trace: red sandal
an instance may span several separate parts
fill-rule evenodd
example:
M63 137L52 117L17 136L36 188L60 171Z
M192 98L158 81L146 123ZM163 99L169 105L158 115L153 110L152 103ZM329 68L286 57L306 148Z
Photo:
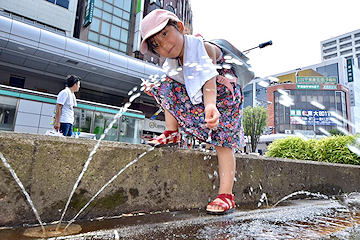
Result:
M181 134L177 131L179 130L172 131L166 130L159 136L155 138L150 139L148 142L149 145L156 146L169 146L179 144L181 141ZM166 137L162 137L163 134Z
M208 206L214 205L219 206L220 206L224 209L217 209L219 210L211 209L206 209L206 210L208 214L221 215L230 213L234 212L235 208L234 194L220 194L215 198L218 198L222 200L224 202L215 202L213 201L208 204Z

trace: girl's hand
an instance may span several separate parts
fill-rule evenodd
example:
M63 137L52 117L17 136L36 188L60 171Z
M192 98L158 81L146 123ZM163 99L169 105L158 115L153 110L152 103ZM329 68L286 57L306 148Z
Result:
M220 114L215 104L207 104L205 108L205 118L206 126L211 129L213 129L217 127L219 123L219 120Z

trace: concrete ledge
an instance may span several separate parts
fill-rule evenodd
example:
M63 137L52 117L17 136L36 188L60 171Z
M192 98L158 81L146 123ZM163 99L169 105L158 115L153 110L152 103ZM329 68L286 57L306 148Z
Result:
M218 168L216 154L197 151L167 148L158 148L147 154L126 170L95 199L85 211L79 216L78 220L104 216L112 216L127 212L143 210L150 211L169 209L178 210L193 208L204 208L210 199L216 197L219 181L217 176ZM92 140L55 137L31 134L23 134L8 132L0 132L0 150L13 168L29 193L43 221L48 222L59 220L62 210L84 164L97 141ZM256 205L264 192L270 204L293 192L303 190L330 195L360 190L360 167L356 166L305 161L268 158L245 155L236 155L237 169L234 192L238 206ZM71 220L94 194L126 165L150 147L145 145L119 143L103 141L93 158L72 200L64 220ZM15 226L27 223L38 223L23 194L8 170L1 162L0 167L0 226Z

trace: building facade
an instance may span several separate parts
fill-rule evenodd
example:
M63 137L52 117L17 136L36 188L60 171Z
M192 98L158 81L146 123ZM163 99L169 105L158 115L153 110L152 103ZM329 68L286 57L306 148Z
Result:
M320 42L321 52L321 57L322 61L324 61L335 58L340 57L347 59L353 59L355 66L360 67L360 29L342 35L325 40Z
M139 13L144 14L144 9L151 10L151 6L156 3L162 8L168 9L172 6L180 19L189 7L188 1L159 1L160 5L154 1L132 0L35 0L30 2L25 0L11 1L0 0L0 85L33 91L35 95L42 93L46 94L55 95L63 89L66 76L72 73L83 78L80 90L76 95L79 100L106 105L113 109L123 106L130 98L129 92L140 88L142 78L147 78L151 75L162 75L162 71L157 62L145 61L139 57L134 49L139 43L139 39L135 40L135 36L142 18L137 18ZM153 98L144 94L133 101L130 108L150 119L158 108ZM2 106L0 115L6 120L8 130L14 130L16 118L7 114L6 106ZM89 121L87 131L94 133L96 127L88 127L95 124L97 120L93 118L94 124ZM13 109L14 101L9 100L7 95L6 102L11 102ZM14 115L18 114L18 107L15 107ZM84 114L81 110L75 114ZM9 123L10 118L13 122Z
M313 65L300 68L296 70L291 71L274 75L276 77L279 79L279 83L297 83L297 77L310 77L322 79L323 78L336 78L336 84L340 85L344 89L348 89L348 93L345 95L348 95L349 103L347 115L351 120L350 124L353 134L360 132L360 69L354 65L354 61L340 57L330 59L318 64ZM320 83L316 90L322 90L320 84L328 84L324 82ZM308 84L312 84L315 82L311 82ZM336 109L335 106L331 108Z
M273 104L267 106L268 114L268 124L275 134L280 133L286 134L305 133L302 135L320 135L324 134L324 130L328 132L334 128L341 127L349 132L353 132L352 126L345 122L336 119L334 116L341 116L341 118L351 122L350 109L349 90L345 87L335 82L329 84L324 82L330 78L318 77L300 77L296 83L277 84L267 87L267 99L275 104ZM318 83L308 82L306 79L316 79Z

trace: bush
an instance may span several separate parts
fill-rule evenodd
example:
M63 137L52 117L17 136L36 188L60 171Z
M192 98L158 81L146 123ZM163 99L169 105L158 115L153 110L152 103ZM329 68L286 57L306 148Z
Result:
M356 137L350 135L348 136L337 136L325 137L319 140L312 139L308 140L304 140L298 137L290 137L283 139L279 139L270 144L266 156L270 157L293 158L291 159L308 160L319 161L335 163L340 163L360 165L360 156L349 150L348 145L352 145L360 149L360 144L356 142Z

